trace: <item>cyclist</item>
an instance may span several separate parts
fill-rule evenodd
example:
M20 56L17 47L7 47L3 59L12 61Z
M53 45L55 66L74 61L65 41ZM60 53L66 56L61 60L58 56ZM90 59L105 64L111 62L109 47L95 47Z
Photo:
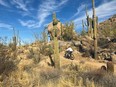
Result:
M66 50L65 55L66 58L71 58L72 56L73 50L70 45Z

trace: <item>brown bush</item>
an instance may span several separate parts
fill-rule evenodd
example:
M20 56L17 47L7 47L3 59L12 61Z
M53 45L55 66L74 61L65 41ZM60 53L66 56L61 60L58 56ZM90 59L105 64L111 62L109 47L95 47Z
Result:
M107 62L107 70L109 73L113 73L114 71L114 66L113 62L109 62L111 61Z
M0 76L2 74L6 74L6 75L10 73L11 72L16 69L16 66L13 61L10 61L4 58L0 58L0 65L1 63L0 68Z

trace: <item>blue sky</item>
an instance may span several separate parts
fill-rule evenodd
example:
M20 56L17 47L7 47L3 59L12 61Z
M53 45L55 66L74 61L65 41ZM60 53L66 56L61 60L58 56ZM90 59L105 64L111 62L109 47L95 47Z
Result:
M82 31L81 30L81 26L82 18L86 23L85 18L86 20L85 11L85 4L88 8L88 13L91 17L92 15L92 7L91 0L0 0L0 37L2 37L6 36L10 38L13 36L13 28L14 26L15 30L19 31L20 38L24 41L32 42L34 39L33 33L37 33L39 35L43 30L46 25L52 21L52 13L56 11L57 17L62 23L64 23L68 21L74 21L75 25L75 30L78 32ZM101 22L107 19L113 15L114 14L116 14L116 0L95 0L96 11L96 15L99 17L99 22Z

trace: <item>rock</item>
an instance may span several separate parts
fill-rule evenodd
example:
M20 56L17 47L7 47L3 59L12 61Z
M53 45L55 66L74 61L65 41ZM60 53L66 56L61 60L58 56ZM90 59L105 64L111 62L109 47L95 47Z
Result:
M81 45L81 42L79 41L72 41L73 45L77 47L77 46Z
M17 50L17 52L18 54L23 53L25 52L21 49Z

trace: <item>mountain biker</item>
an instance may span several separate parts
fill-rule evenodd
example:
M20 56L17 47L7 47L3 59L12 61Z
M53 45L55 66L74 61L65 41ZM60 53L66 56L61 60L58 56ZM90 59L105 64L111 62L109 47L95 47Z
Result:
M67 58L71 58L71 57L73 50L70 45L66 50L65 57Z

